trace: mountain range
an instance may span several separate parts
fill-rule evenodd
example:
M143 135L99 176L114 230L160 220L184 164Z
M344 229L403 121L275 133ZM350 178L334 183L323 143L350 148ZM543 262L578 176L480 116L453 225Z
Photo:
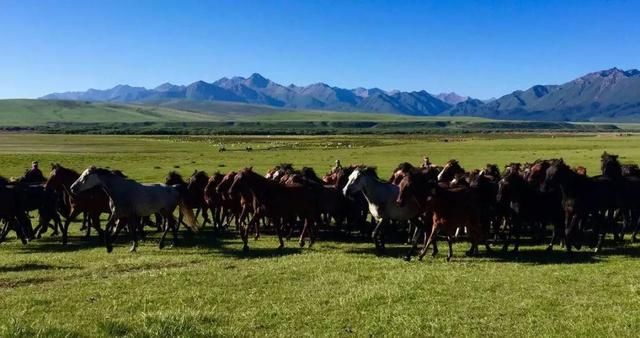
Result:
M389 91L377 88L362 88L348 89L317 83L306 86L281 85L255 73L246 78L242 77L222 78L212 83L198 81L185 86L165 83L151 89L121 85L105 90L90 89L82 92L53 93L40 98L46 99L148 104L187 101L221 101L254 104L291 109L322 110L353 112L374 112L421 116L474 116L501 119L564 121L601 121L605 120L640 121L640 70L610 69L591 73L561 85L537 85L525 90L518 90L496 99L481 100L452 93L431 94L426 91Z

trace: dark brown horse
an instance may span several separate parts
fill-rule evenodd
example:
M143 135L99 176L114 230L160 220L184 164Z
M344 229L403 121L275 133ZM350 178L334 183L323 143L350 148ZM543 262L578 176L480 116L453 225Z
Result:
M82 213L86 213L90 222L87 228L87 236L90 236L90 228L93 227L100 233L102 232L100 225L100 215L103 213L110 213L109 202L107 194L101 188L96 188L85 191L75 195L70 192L70 187L81 175L74 170L66 168L59 164L53 164L49 178L45 184L45 188L54 190L62 193L64 197L64 202L68 204L69 214L64 215L66 219L62 229L62 240L63 244L67 244L68 229L70 222L75 219Z
M244 192L250 192L253 198L253 204L254 214L251 220L241 233L244 244L244 250L248 250L248 229L262 218L267 217L272 221L278 235L280 244L279 248L284 247L281 225L282 220L299 218L305 223L299 241L301 247L305 245L304 237L308 231L310 236L310 247L315 241L315 232L314 225L319 216L318 204L315 190L305 185L284 185L268 179L256 173L250 168L245 168L235 175L233 183L229 189L229 194L233 195Z
M21 204L21 199L15 186L11 186L7 180L3 177L0 177L0 222L3 226L0 232L0 242L4 241L9 231L14 230L17 236L22 242L23 244L27 244L30 234L31 224L26 211Z

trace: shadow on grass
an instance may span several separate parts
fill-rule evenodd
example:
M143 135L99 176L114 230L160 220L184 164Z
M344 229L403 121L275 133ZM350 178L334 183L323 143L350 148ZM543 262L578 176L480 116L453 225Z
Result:
M5 266L0 266L0 273L9 272L20 272L35 271L48 270L69 269L76 269L79 267L73 266L59 266L47 264L37 263L24 263L24 264Z

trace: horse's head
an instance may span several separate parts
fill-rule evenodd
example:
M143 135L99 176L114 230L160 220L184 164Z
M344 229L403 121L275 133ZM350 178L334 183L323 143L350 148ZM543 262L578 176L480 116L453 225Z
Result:
M191 176L188 181L187 188L190 191L202 191L207 184L209 180L209 177L207 173L203 171L198 171L196 170Z
M532 164L531 164L525 178L529 184L533 186L540 187L543 183L546 177L546 172L549 167L552 163L557 160L537 160Z
M454 159L448 161L444 167L438 175L438 182L449 182L454 179L457 174L464 174L464 169L460 165L458 161Z
M611 154L604 152L601 156L601 170L603 175L610 178L618 178L622 177L622 167L618 159L618 155Z
M367 176L372 174L372 170L374 174L376 169L371 169L366 167L356 167L347 178L347 182L342 191L344 196L349 197L356 193L361 191L364 187L364 182L363 177Z
M77 194L95 187L102 185L102 180L100 176L106 172L111 173L107 170L98 168L92 166L84 171L76 181L71 185L70 189L73 194Z
M233 178L233 180L228 190L228 195L235 195L244 191L250 188L251 184L251 179L257 175L252 169L252 167L250 167L242 170L237 173Z
M516 171L509 171L498 183L498 189L496 197L496 201L502 204L506 204L516 199L518 195L524 187L523 186L525 183L524 178Z
M237 173L234 171L230 171L230 172L223 176L219 183L217 184L215 189L218 194L221 194L222 197L225 198L227 197L228 191L232 184Z
M65 168L57 163L52 163L52 170L49 175L49 177L45 183L45 189L51 189L56 190L64 186L69 186L75 182L79 176L79 174L73 170Z
M167 174L167 175L165 179L165 184L168 185L186 185L186 183L181 175L176 171L172 171Z
M543 193L551 190L551 188L555 187L565 182L569 178L569 174L573 171L564 163L563 159L555 160L550 164L546 170L545 177L540 189Z

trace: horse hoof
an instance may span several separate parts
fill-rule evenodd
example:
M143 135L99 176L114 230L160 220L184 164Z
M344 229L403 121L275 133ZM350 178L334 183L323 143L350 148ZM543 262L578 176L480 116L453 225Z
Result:
M249 252L249 248L246 244L244 247L243 245L243 252L245 253Z
M634 243L636 243L637 242L637 238L636 237L632 237L632 238L631 242Z
M447 256L446 259L447 262L451 262L450 261L452 257L451 256Z
M407 262L411 261L411 256L407 255L403 257L404 261L408 261Z
M165 246L162 242L158 244L160 245L158 246L161 251Z
M110 246L106 248L107 252L108 253L112 253L113 249L114 248Z
M301 241L300 240L299 245L302 249L305 245L306 244L305 241Z
M552 252L553 250L553 246L549 245L545 250L547 252Z
M277 249L280 250L284 249L284 244L280 244Z
M256 239L256 241L261 237L258 235L257 234L254 238L255 241Z

